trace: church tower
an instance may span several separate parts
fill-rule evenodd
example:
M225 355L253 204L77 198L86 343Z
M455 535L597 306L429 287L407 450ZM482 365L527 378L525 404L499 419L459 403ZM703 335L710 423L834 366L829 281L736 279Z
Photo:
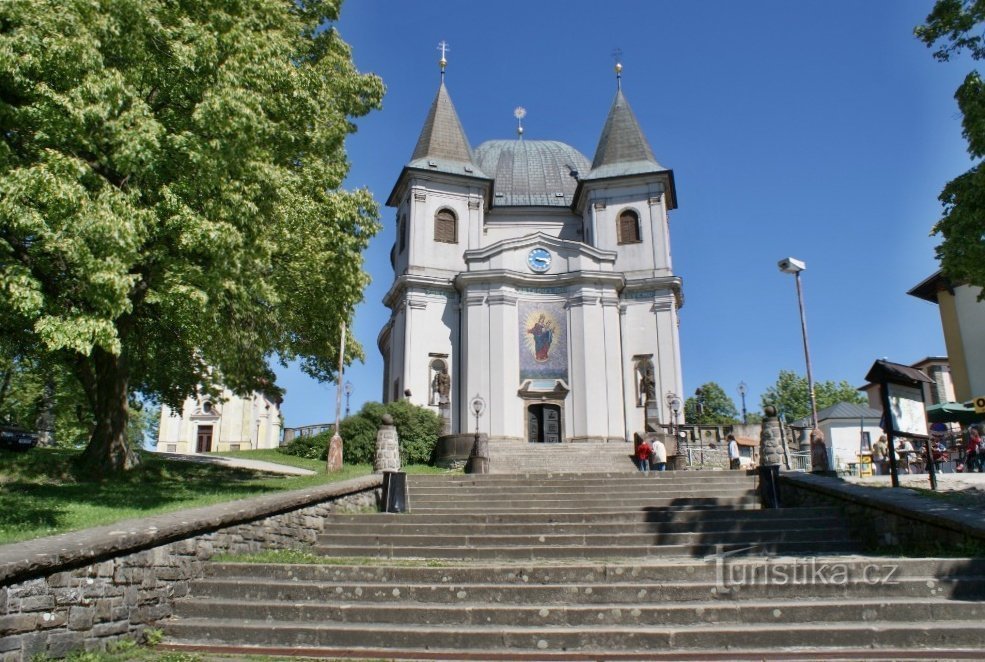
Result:
M682 303L681 280L672 273L667 212L676 206L673 172L658 164L621 89L617 91L592 162L573 147L558 141L525 139L519 126L516 139L488 141L472 150L445 85L443 53L440 84L409 162L403 168L386 204L396 209L397 236L391 255L395 279L383 301L392 312L377 341L384 358L384 401L406 398L445 415L450 433L470 432L470 401L478 394L488 405L479 425L493 443L624 442L643 429L648 419L667 425L674 423L664 394L682 392L677 312Z

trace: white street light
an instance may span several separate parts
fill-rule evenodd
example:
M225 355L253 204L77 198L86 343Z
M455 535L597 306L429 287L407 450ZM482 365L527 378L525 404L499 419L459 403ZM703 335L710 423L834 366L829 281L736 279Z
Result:
M809 349L806 319L800 275L806 268L806 263L791 256L778 261L778 267L782 272L794 274L801 321L802 333L805 356L811 413L811 430L815 429L817 425L817 412L810 354Z

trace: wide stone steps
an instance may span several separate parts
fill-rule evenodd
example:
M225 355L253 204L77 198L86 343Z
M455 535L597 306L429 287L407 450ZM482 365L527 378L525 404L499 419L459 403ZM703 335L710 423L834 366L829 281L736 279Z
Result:
M761 510L755 495L755 477L738 472L681 472L668 478L585 474L532 476L409 476L409 514L331 514L314 550L332 558L321 564L209 564L207 578L193 582L166 627L168 647L220 652L397 659L671 659L675 657L765 659L777 652L852 659L890 652L889 657L905 657L915 650L925 657L975 657L985 636L985 559L905 559L861 556L838 510L822 507Z
M283 601L191 600L182 602L175 615L183 619L208 618L219 612L224 619L261 620L307 623L418 623L430 625L508 626L520 622L529 627L631 625L689 626L697 623L751 623L770 622L811 623L837 612L842 621L859 622L893 621L915 623L943 620L973 620L985 618L985 610L980 602L933 600L916 601L904 598L867 600L859 599L846 604L842 597L779 605L773 600L749 600L738 603L698 601L667 606L639 605L629 608L625 602L545 607L520 605L444 604L433 603L396 610L386 600L379 603L353 602L348 604L292 603Z
M570 474L609 472L629 474L638 471L632 460L633 444L626 442L613 442L609 443L587 442L552 444L536 444L494 441L489 443L490 470L492 474L546 473L550 472Z
M855 650L870 658L874 648L882 659L897 657L889 651L918 649L978 651L985 636L985 626L978 620L934 622L851 622L797 623L795 628L785 623L747 623L680 626L641 625L547 626L477 626L374 623L333 623L325 624L213 618L175 620L168 627L169 634L220 653L229 640L258 650L235 648L239 652L257 652L286 655L348 655L363 657L375 650L388 657L398 657L460 659L570 659L571 652L592 653L610 659L609 652L631 652L630 659L644 659L670 651L711 652L720 660L723 651L797 649L817 652Z
M736 521L737 513L735 509L716 509L708 507L692 507L687 509L652 509L605 511L596 509L591 512L555 513L528 512L524 513L413 513L412 519L406 514L332 514L333 526L367 523L375 527L407 526L413 523L422 525L435 524L455 525L478 524L498 525L507 524L546 526L571 523L621 524L650 523L667 523L684 524L697 522ZM749 508L741 509L743 516L754 517L756 521L767 521L775 519L794 519L800 521L834 517L841 518L837 510L829 507L802 507L794 509L760 510L758 502Z

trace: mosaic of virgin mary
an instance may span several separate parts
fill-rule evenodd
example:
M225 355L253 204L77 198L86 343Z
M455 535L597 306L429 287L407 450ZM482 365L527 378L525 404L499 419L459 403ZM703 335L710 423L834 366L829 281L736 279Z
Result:
M520 379L567 379L567 348L565 327L561 321L565 319L563 308L559 305L526 303L521 305L520 316Z

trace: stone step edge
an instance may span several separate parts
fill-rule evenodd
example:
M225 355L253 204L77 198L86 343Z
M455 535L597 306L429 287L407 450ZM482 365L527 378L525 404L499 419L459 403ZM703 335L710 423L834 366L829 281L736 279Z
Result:
M342 629L378 631L384 630L403 631L413 634L432 633L436 634L457 632L462 629L458 626L412 624L401 626L390 623L373 623L357 624L332 622L315 624L290 624L289 627L308 630ZM773 623L749 623L727 624L705 623L677 626L648 625L646 633L671 634L683 631L722 634L734 632L789 630L783 622ZM878 630L886 631L899 630L914 630L912 623L897 624L891 621L827 621L812 623L797 623L797 630L825 633L832 631L835 627L852 632ZM196 626L225 626L237 629L270 629L272 624L266 620L207 618L175 619L168 623ZM571 634L572 628L568 626L505 626L498 624L486 628L478 625L470 626L470 630L508 631L520 633ZM981 631L985 639L985 622L978 620L947 620L927 625L928 630L964 630ZM582 632L622 632L640 634L639 625L618 626L598 625L586 625L576 628Z
M861 567L873 565L919 566L930 563L954 566L977 564L983 568L982 574L957 574L952 577L985 578L985 559L974 557L939 558L935 557L892 557L858 554L854 555L739 557L729 560L730 565L743 566L761 566L765 562L782 563L801 563L812 562L816 565L833 564ZM563 568L580 572L595 571L611 571L619 575L628 568L687 569L691 567L710 567L710 561L716 557L699 558L683 557L678 559L666 558L642 563L637 559L578 562L563 564ZM368 567L390 569L419 568L439 572L448 568L444 566L375 565L320 563L258 563L225 561L208 563L213 568L301 568L318 567L336 569L341 571L362 569ZM455 569L513 571L519 564L524 569L535 570L546 569L553 570L559 566L555 563L515 563L495 563L449 562L448 567ZM922 578L937 579L928 575L918 575Z
M831 607L842 608L846 606L844 597L800 598L786 598L761 596L750 600L723 599L713 600L697 600L678 603L652 604L624 603L536 604L498 604L465 601L453 604L445 603L401 603L400 610L459 611L464 609L502 611L599 611L612 610L629 611L636 609L654 612L667 611L693 611L697 609L727 609L731 610L752 609ZM932 606L956 605L955 607L976 605L985 610L985 604L979 600L966 600L943 597L911 596L878 596L869 598L853 598L850 604L852 609L877 608L883 606L927 605ZM297 607L321 609L331 609L336 608L393 611L394 604L368 601L312 602L300 603L290 600L250 599L246 607ZM245 605L243 600L192 595L181 599L178 603L195 603L212 605L216 607ZM842 621L832 620L825 623L859 623L855 619ZM713 625L706 621L686 625ZM226 619L214 618L218 621L233 621L239 618ZM779 625L783 621L773 621Z
M819 660L928 660L928 653L935 653L934 659L963 660L981 660L981 648L879 648L879 655L874 657L872 647L837 647L823 651L815 650L803 652L751 648L724 652L720 649L695 649L664 651L581 651L511 650L505 653L500 649L495 650L471 649L467 651L428 649L423 657L421 649L365 647L257 646L163 642L155 648L164 651L233 655L354 659L378 659L418 661L422 659L455 661L460 662L465 660L525 662L566 662L597 661L603 656L606 661L703 662L715 660L760 662L764 660L782 660L798 662L815 662Z
M430 591L438 589L447 590L466 588L473 590L526 589L557 589L572 588L600 590L611 587L624 587L629 586L640 589L671 590L691 589L705 591L714 596L711 589L719 589L718 581L639 581L627 576L624 581L590 582L547 582L527 583L520 581L512 583L500 582L485 583L464 581L443 583L436 586L433 582L411 582L355 581L335 582L316 579L283 579L252 582L250 589L274 589L284 586L331 591L338 587L368 590L402 588ZM918 585L925 584L932 579L937 585L955 585L959 582L985 583L985 576L955 576L943 578L905 577L888 586L898 586L903 584ZM244 584L239 577L210 577L193 582L199 586L240 586ZM940 598L900 596L887 596L879 601L897 598L901 600L940 600L946 602L965 602L944 596ZM734 598L730 592L727 597L709 601L715 604L747 604L746 600ZM769 600L781 603L789 601L799 602L806 599L802 596L787 598L770 595ZM790 583L777 586L788 589L809 588L809 584ZM858 587L881 585L857 581L844 585ZM690 606L702 601L687 600L686 605ZM637 603L625 602L615 604L641 606ZM765 584L755 583L750 588L762 588ZM370 601L346 601L347 605ZM825 599L808 597L807 602ZM670 606L671 602L655 606L661 607ZM983 604L979 600L969 600L975 604Z

